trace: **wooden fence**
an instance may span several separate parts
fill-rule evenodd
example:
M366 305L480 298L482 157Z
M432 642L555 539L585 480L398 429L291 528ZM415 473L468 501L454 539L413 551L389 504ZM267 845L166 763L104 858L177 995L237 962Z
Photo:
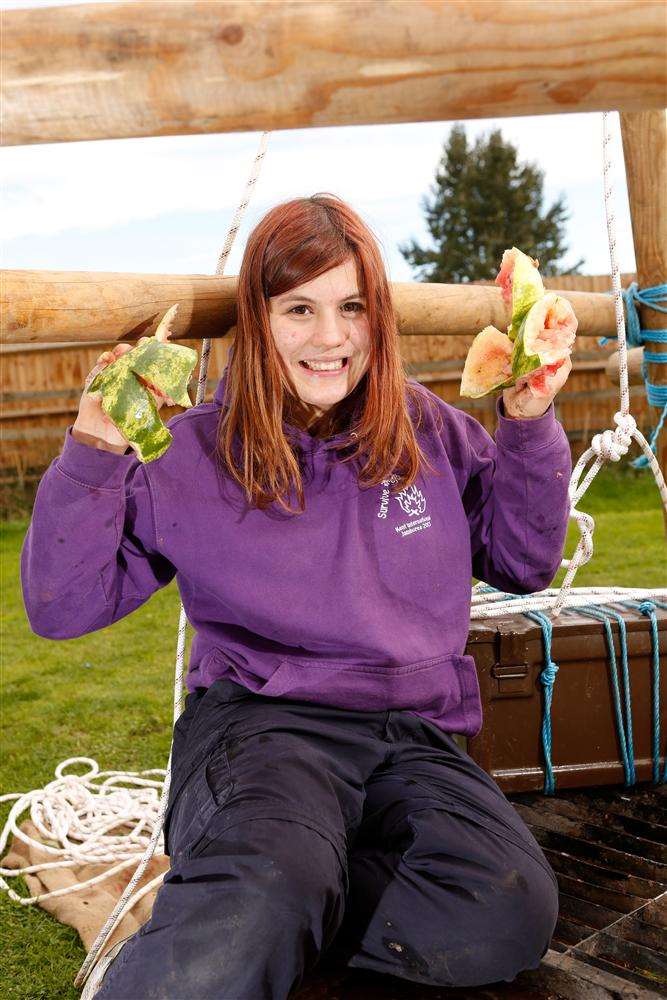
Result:
M2 440L0 479L7 481L35 480L60 450L65 430L74 419L84 379L100 352L109 345L89 343L83 347L79 344L27 344L7 346L1 349L0 400L0 436ZM605 373L605 362L615 345L598 346L596 339L586 338L573 354L573 371L556 401L557 414L569 436L574 454L579 455L593 434L613 425L613 415L618 407L618 387L611 385ZM401 350L407 372L448 402L472 413L491 433L495 427L494 397L477 400L463 399L458 395L462 368L472 336L403 336L401 340ZM547 287L587 291L608 291L611 285L609 276L564 276L544 279ZM229 340L213 340L209 373L208 399L226 363ZM646 434L654 417L647 404L644 386L631 387L632 409L639 426ZM634 274L623 274L622 281L624 288L634 279ZM198 342L187 342L197 349Z

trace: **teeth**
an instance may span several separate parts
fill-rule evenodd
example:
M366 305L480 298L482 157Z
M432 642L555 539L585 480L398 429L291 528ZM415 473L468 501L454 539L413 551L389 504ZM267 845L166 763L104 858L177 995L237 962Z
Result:
M312 370L319 371L336 370L343 367L343 359L338 359L334 361L326 362L305 361L302 363Z

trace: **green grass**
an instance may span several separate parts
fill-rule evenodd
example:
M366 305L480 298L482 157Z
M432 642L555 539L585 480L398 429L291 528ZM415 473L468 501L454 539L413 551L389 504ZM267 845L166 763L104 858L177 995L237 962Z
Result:
M172 683L179 596L174 584L155 595L148 604L111 628L74 640L55 642L33 636L27 624L20 594L18 562L26 521L5 523L2 541L2 759L0 788L5 792L37 788L52 778L55 765L66 756L83 755L95 757L102 768L139 769L165 765L170 743ZM603 469L579 506L595 516L595 557L578 574L574 585L666 586L667 577L662 514L657 490L650 473L638 473L628 467ZM2 996L8 1000L74 1000L79 995L70 984L85 955L74 931L62 926L38 908L19 908L0 895L2 954ZM572 524L565 555L571 555L579 533ZM560 583L564 572L560 570L555 583Z

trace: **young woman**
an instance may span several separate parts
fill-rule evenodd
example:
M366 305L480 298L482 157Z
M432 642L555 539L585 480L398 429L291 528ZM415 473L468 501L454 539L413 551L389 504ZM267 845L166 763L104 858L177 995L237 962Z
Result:
M239 278L237 333L233 351L213 400L171 420L172 444L160 459L142 466L86 393L62 451L41 482L21 561L26 609L35 633L62 639L104 628L136 609L175 576L194 632L185 712L175 727L171 794L165 832L171 866L148 923L124 945L99 986L98 1000L191 997L195 1000L283 1000L326 950L353 965L428 984L468 986L502 980L537 966L549 943L557 915L557 881L538 844L492 779L458 746L451 733L474 736L483 724L474 660L463 653L468 635L471 575L516 594L548 586L560 564L568 519L569 447L552 402L572 366L558 370L549 399L533 400L527 390L507 389L498 399L495 441L476 420L404 377L390 292L377 243L356 212L332 195L318 195L281 204L268 213L249 237ZM99 360L110 364L130 345L120 345Z

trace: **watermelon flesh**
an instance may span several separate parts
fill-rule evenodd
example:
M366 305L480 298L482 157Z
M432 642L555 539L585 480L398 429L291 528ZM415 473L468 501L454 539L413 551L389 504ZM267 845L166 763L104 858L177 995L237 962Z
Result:
M513 346L508 336L491 325L477 334L467 354L460 389L460 395L471 398L479 398L496 389L513 384L511 361Z
M196 351L182 345L171 344L156 335L125 354L97 374L88 387L88 394L101 399L102 409L128 441L140 460L145 463L159 458L169 447L173 436L162 423L152 392L164 398L167 404L191 407L187 389L197 358Z
M566 358L564 356L562 359L552 364L546 365L536 370L525 376L518 378L515 383L517 388L525 382L533 396L537 398L543 398L549 396L551 392L551 386L548 381L549 377L554 375L557 370L565 363Z
M549 397L551 390L550 379L570 355L575 342L578 322L569 301L553 292L545 292L537 262L515 247L504 251L500 270L496 278L504 300L512 309L511 321L505 334L490 326L481 331L474 340L467 355L459 395L477 398L499 389L526 384L535 397Z
M569 301L553 292L549 292L533 305L524 318L515 341L512 362L512 370L516 379L535 371L546 365L552 365L562 360L570 354L574 343L578 322Z

